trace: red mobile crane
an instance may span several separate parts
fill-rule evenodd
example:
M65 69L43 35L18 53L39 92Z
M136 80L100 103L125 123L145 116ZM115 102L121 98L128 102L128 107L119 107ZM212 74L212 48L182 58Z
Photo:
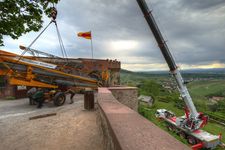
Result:
M197 111L190 95L187 88L185 83L177 66L161 33L151 12L148 7L145 0L137 0L137 2L142 11L147 22L154 36L163 55L167 63L170 70L170 71L174 77L178 86L178 90L186 105L185 111L185 115L180 117L176 117L173 113L165 109L158 109L156 113L156 117L160 118L166 121L168 125L168 129L178 133L181 137L186 138L190 144L194 145L193 148L207 148L214 149L217 145L221 144L221 135L213 135L201 129L203 127L207 124L208 118L208 116L207 116L202 113Z

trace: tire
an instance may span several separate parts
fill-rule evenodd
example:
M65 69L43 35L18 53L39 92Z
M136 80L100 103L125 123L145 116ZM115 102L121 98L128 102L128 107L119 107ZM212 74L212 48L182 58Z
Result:
M192 136L188 136L187 138L187 142L192 145L193 145L197 144L197 140Z
M167 129L170 131L175 132L175 127L172 125L167 125Z
M66 97L64 93L62 92L58 92L54 95L53 99L54 105L57 106L61 106L65 103Z
M183 139L187 139L187 136L185 132L183 131L181 131L178 133L181 138Z

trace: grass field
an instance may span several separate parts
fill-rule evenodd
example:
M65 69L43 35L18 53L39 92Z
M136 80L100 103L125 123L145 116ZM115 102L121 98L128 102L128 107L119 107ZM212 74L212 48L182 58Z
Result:
M207 95L208 95L220 92L225 92L225 80L210 80L206 81L195 81L189 84L188 83L188 87L189 91L193 98L198 99L205 99Z
M171 81L171 77L166 75L159 76L153 75L144 75L130 72L126 72L121 75L122 82L120 83L127 85L135 86L139 86L139 90L140 94L148 94L155 97L155 101L154 106L150 108L143 105L142 104L139 108L140 115L141 114L155 124L167 132L167 129L164 123L158 121L155 117L155 113L156 109L160 109L164 108L173 112L178 116L184 115L184 111L179 108L174 104L179 104L183 101L178 99L179 95L177 96L167 92L161 89L157 89L157 84L151 89L152 85L147 85L150 89L146 88L146 86L141 86L139 85L145 83L149 80L157 82L160 84L162 81L169 80ZM225 79L221 79L217 78L213 79L212 78L204 80L198 81L194 81L188 84L188 88L191 96L198 111L208 113L208 112L212 113L209 109L208 105L210 102L208 99L209 95L218 96L218 92L220 95L221 93L225 95ZM222 133L222 142L225 142L225 127L213 122L210 122L203 128L208 132L215 135ZM174 133L169 133L173 136L184 143L187 144L186 140L182 139ZM167 99L171 97L172 99L162 102L159 97L163 97ZM225 114L222 112L213 112L215 114L224 116ZM154 93L153 90L160 91ZM217 148L219 150L222 148ZM173 93L177 93L177 91Z
M198 110L206 113L211 111L208 107L207 105L211 103L208 99L209 95L217 96L221 94L224 96L225 96L225 80L209 80L205 81L195 81L189 84L188 83L188 88L191 96L193 99L194 103L195 103ZM215 114L219 114L219 112L214 112ZM224 113L223 115L225 115Z

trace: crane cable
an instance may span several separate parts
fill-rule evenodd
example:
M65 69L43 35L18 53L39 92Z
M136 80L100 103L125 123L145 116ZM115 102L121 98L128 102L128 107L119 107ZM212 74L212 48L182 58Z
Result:
M63 41L59 31L58 26L56 22L54 22L56 27L57 34L60 46L63 57L64 57L64 55L68 62L67 54L63 43Z
M39 38L46 30L50 25L52 23L54 23L56 27L58 39L59 40L60 48L62 53L63 59L65 55L65 57L67 61L68 64L68 60L66 51L64 46L63 43L58 27L56 22L57 12L56 8L54 7L54 3L53 5L51 15L52 19L49 23L41 32L31 43L27 48L23 51L18 59L15 64L14 63L10 70L6 72L6 76L10 71L11 70L15 67L15 66L22 58L31 47ZM34 56L34 53L33 54Z
M31 43L21 54L19 58L17 60L12 66L6 73L6 76L10 71L11 70L15 67L15 66L22 58L31 47L37 40L44 32L49 26L52 22L52 20L44 29ZM33 54L34 56L34 53Z
M62 54L63 58L66 58L67 63L64 66L67 64L68 64L68 59L66 51L64 46L63 41L60 34L56 20L57 16L57 12L58 13L56 8L54 7L54 3L53 5L51 14L52 20L53 23L54 21L54 25L55 23L58 38L60 47Z

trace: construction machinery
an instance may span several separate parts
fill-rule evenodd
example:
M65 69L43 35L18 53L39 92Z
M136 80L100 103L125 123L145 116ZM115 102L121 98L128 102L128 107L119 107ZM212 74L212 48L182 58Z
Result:
M145 0L137 0L139 6L154 36L163 56L165 59L167 63L171 73L175 79L178 87L179 92L186 105L185 111L185 115L180 117L176 117L173 113L165 109L161 109L157 110L156 115L156 117L160 118L166 121L169 129L175 132L181 136L181 137L186 138L189 143L195 146L192 147L195 148L208 148L213 149L218 145L221 143L221 135L213 135L201 129L203 127L207 124L208 118L209 117L200 112L197 112L196 108L189 93L185 83L177 66L162 35L151 12L148 7Z
M41 55L45 55L49 58L53 58L56 60L67 60L67 56L59 31L56 20L57 14L57 10L53 6L51 15L52 19L48 25L44 29L33 41L28 47L21 46L19 47L23 50L23 54L19 55L1 50L0 51L0 76L4 76L5 80L11 85L21 85L31 87L36 87L43 88L48 91L45 94L46 99L53 100L56 106L60 106L64 104L65 100L65 95L64 91L68 89L72 89L74 90L78 88L89 88L96 89L97 87L102 85L101 81L91 77L90 76L78 75L71 73L72 70L77 68L70 67L66 64L58 65L40 60L37 56ZM37 50L31 48L31 47L52 22L55 24L60 46L62 52L63 58ZM24 56L25 52L29 52L33 56Z
M25 56L16 55L16 54L0 50L0 75L6 77L9 84L14 85L22 85L32 87L38 87L48 89L55 89L56 92L49 94L51 95L46 94L49 100L54 100L54 104L58 106L62 105L63 104L65 100L65 96L62 91L63 88L85 88L87 87L95 89L100 85L99 81L93 78L76 75L68 73L62 71L60 67L54 64L50 63L42 62L44 61L35 60L35 57ZM58 94L57 91L61 93L62 94ZM56 98L55 95L59 95Z

